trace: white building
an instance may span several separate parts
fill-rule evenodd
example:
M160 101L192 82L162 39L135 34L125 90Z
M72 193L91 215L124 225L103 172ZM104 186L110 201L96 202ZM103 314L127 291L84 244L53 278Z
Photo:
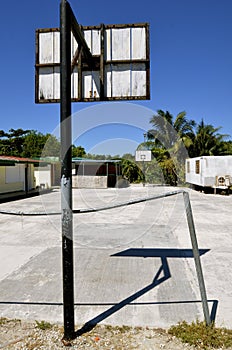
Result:
M34 165L39 162L27 158L23 158L11 156L0 156L0 193L6 193L22 191L27 192L35 188L36 186L34 175Z
M226 156L204 156L186 159L185 173L186 175L186 182L200 188L228 189L232 184L232 155Z

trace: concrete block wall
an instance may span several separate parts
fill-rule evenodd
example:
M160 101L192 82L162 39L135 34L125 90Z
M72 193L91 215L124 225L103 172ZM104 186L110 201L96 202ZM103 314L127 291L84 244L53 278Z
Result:
M107 188L107 176L82 176L74 175L72 178L72 187L75 188Z

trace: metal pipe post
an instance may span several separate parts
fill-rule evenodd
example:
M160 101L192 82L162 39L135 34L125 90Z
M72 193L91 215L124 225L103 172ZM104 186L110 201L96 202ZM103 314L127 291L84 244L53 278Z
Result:
M210 325L211 323L207 299L206 290L204 280L200 258L199 250L197 240L195 229L192 212L189 196L188 192L183 192L183 195L186 213L189 230L191 239L194 258L196 269L198 280L201 295L203 310L206 325Z
M73 224L72 201L72 158L71 147L72 143L71 120L71 23L68 2L65 0L61 0L60 7L60 52L61 68L60 89L60 122L61 144L61 204L62 226L62 250L63 272L63 303L64 325L64 339L69 340L74 338L75 329L74 316L74 284L73 261Z

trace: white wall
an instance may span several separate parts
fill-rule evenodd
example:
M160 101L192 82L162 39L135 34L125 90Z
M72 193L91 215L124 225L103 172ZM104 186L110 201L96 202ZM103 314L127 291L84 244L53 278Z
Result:
M186 160L186 182L204 187L208 186L212 187L216 185L216 177L228 175L232 178L232 156L204 156L200 157L190 158ZM196 161L199 161L200 170L198 175L196 172ZM189 167L188 165L189 162Z
M5 182L8 183L25 182L25 164L15 164L15 166L6 166L5 169Z
M36 181L36 187L41 185L42 183L45 187L46 188L50 188L51 186L51 165L47 165L46 167L41 167L35 168L34 173L34 174Z
M72 179L72 187L75 188L107 188L107 176L80 176L76 175L75 177L73 174Z

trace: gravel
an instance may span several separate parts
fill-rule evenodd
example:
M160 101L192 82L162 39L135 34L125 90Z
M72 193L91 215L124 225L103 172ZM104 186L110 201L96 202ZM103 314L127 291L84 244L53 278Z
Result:
M191 350L195 348L187 344L183 344L180 340L170 335L164 329L155 329L147 327L144 328L140 327L116 326L98 325L91 331L83 334L70 342L66 342L62 341L63 334L63 330L61 326L48 324L44 330L35 322L19 320L0 319L0 349L15 349L19 350L44 349L63 349L67 347L75 349L85 349L130 350L134 349L149 350L158 350L162 349L169 350Z

